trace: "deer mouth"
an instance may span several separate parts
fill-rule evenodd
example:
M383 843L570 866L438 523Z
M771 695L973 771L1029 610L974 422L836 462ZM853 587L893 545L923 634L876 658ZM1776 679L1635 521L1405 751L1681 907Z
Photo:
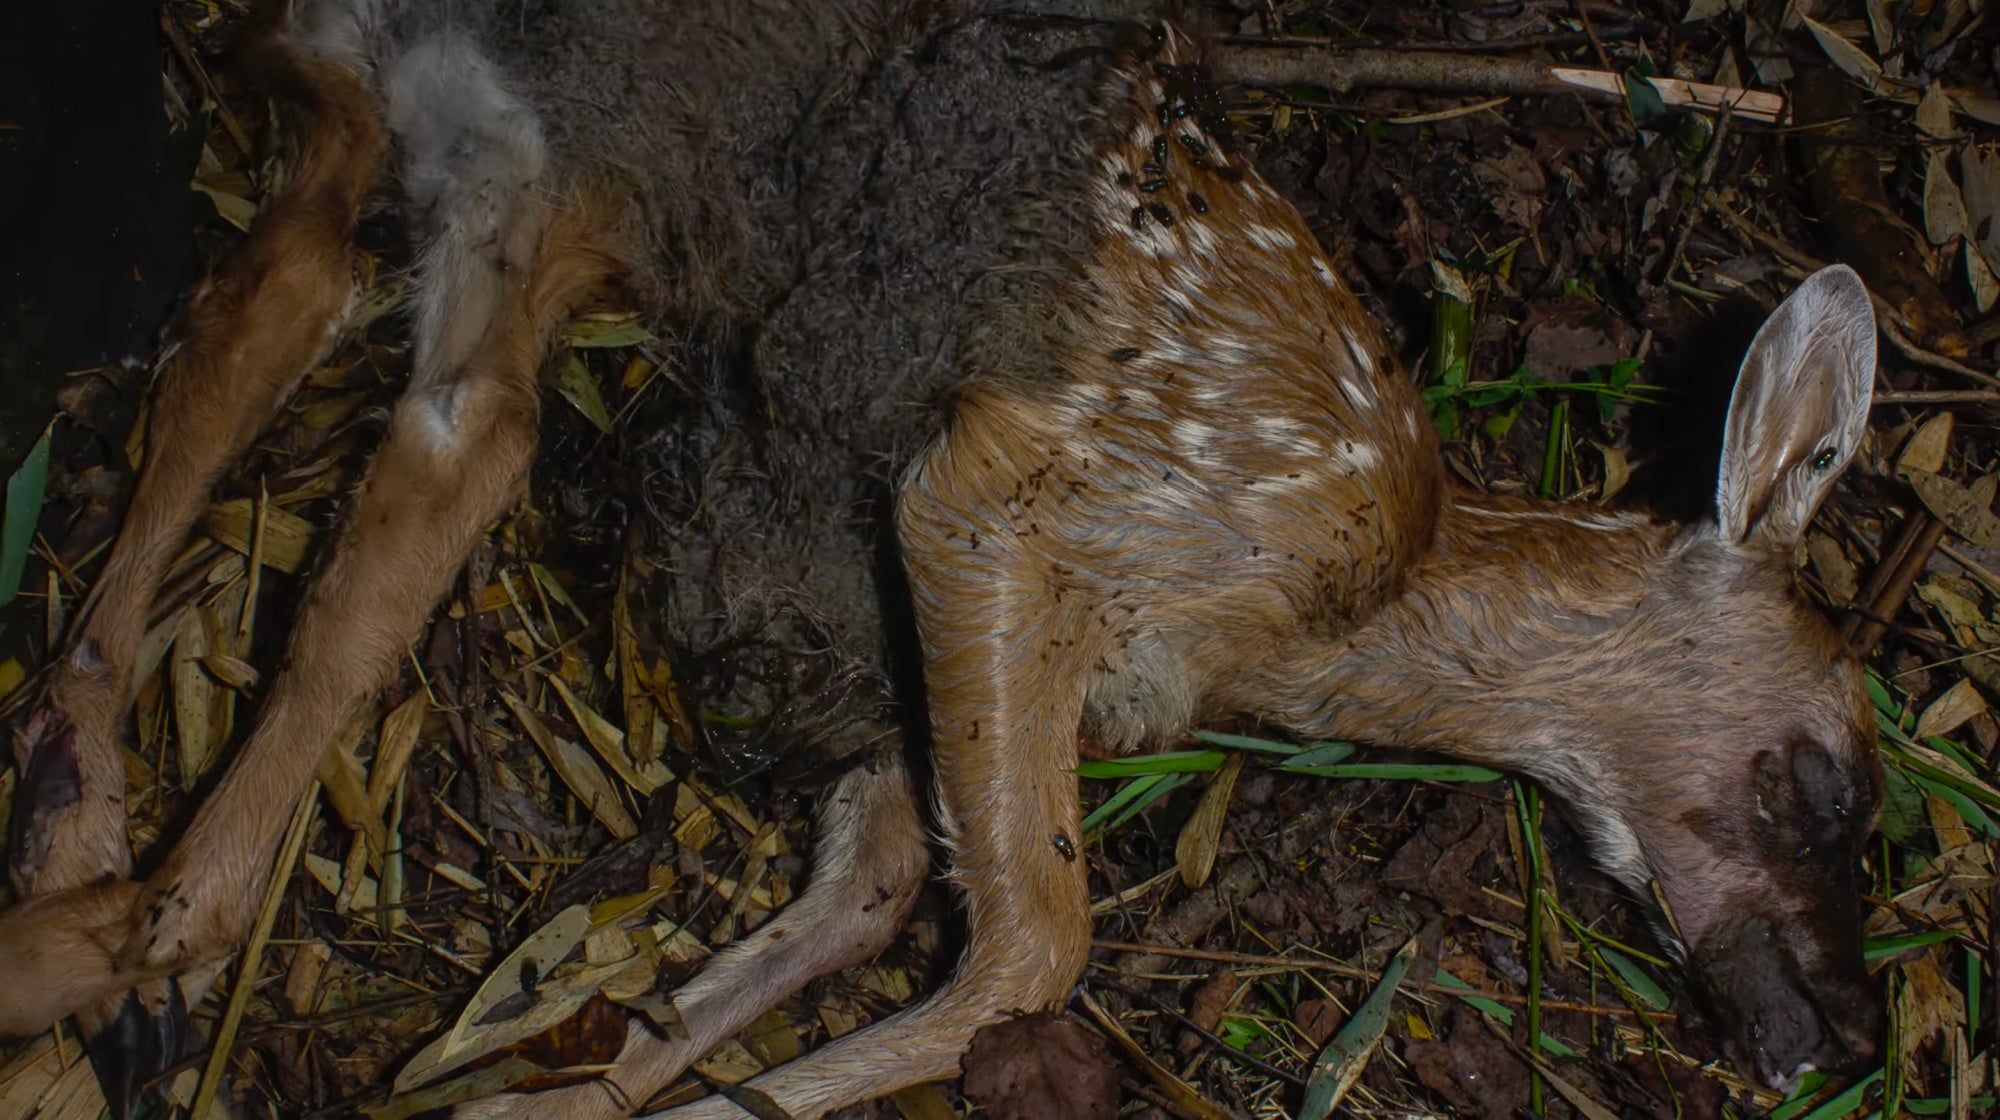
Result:
M1769 1087L1788 1093L1806 1072L1851 1073L1875 1058L1883 1015L1881 996L1863 968L1858 943L1815 954L1816 963L1804 962L1768 917L1752 916L1716 927L1696 951L1692 961L1704 995L1728 1033L1726 1046L1736 1064Z

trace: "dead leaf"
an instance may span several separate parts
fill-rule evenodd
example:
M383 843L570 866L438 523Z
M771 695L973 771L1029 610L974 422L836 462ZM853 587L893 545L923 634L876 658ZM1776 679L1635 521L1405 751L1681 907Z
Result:
M1924 200L1925 234L1933 245L1944 245L1966 234L1969 226L1966 203L1950 174L1943 153L1934 148L1928 156Z
M552 733L538 715L510 691L502 690L501 697L528 736L542 751L558 775L592 814L619 840L630 839L638 833L637 825L625 808L602 771L578 744Z
M602 433L609 433L614 425L611 416L602 398L596 380L579 357L572 353L561 365L555 379L557 391L568 401L595 427Z
M1953 109L1952 100L1941 84L1933 82L1921 97L1913 115L1913 120L1918 129L1928 136L1939 139L1948 139L1956 137L1958 133L1953 123Z
M1971 719L1986 711L1988 706L1984 697L1970 680L1960 679L1924 709L1912 734L1919 739L1950 734Z
M1197 888L1206 883L1213 869L1223 826L1226 820L1230 801L1243 761L1241 753L1232 753L1226 759L1181 830L1176 846L1176 859L1183 883L1190 888Z
M590 929L589 907L577 904L560 911L491 970L453 1026L412 1057L393 1081L396 1091L402 1094L506 1046L522 1041L565 1020L598 992L603 977L616 968L575 970L566 979L551 977L557 966L579 946ZM595 983L576 984L575 977L590 977L595 972Z
M262 565L288 574L296 574L303 570L314 535L313 527L304 519L267 502L260 558ZM255 527L255 501L246 498L221 502L210 508L204 518L204 531L220 545L245 556L249 555Z
M1117 1115L1119 1077L1103 1038L1065 1014L1043 1013L1019 1017L986 1027L977 1034L963 1061L965 1094L979 1103L981 1114L1000 1120L1109 1120Z
M195 608L183 617L174 642L170 671L179 762L183 781L191 785L206 771L223 739L213 721L213 701L217 687L202 667L202 660L208 655L207 629L203 608Z
M428 695L420 688L384 717L377 743L377 751L368 778L367 793L374 815L379 816L386 811L391 797L409 763L418 742L424 718L428 711Z
M1976 485L1977 489L1963 486L1941 475L1925 471L1907 471L1905 476L1928 510L1956 534L1973 543L1988 548L2000 548L2000 519L1990 511L1993 492L1991 475Z
M1954 427L1954 413L1941 412L1923 421L1910 436L1897 460L1897 473L1902 476L1914 470L1935 474L1943 471Z
M628 754L626 736L601 715L580 700L559 677L552 676L547 678L597 754L642 798L648 797L673 779L672 773L656 760L643 764L636 763Z
M1842 37L1825 25L1808 17L1803 19L1804 24L1836 67L1872 91L1878 90L1883 77L1882 67L1857 46Z

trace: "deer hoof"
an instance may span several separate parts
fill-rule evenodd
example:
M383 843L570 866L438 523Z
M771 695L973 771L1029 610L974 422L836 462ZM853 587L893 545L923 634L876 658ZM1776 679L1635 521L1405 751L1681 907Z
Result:
M90 1057L111 1116L124 1120L133 1115L148 1092L184 1056L191 1031L184 996L178 983L170 978L158 983L164 997L156 1009L139 991L127 991L116 1013L88 1043Z

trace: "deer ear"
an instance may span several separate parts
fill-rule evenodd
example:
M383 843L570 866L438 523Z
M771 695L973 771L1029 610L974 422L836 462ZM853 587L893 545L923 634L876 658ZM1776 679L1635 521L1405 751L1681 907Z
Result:
M1737 543L1756 541L1788 550L1798 543L1816 509L1854 455L1866 427L1876 363L1876 326L1868 292L1853 269L1832 265L1808 277L1759 329L1740 370L1726 426L1717 497L1719 528L1724 539Z

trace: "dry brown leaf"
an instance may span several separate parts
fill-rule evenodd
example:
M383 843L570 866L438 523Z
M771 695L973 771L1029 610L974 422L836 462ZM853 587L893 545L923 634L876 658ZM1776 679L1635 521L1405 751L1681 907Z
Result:
M1958 186L1951 176L1943 153L1934 147L1928 157L1924 198L1924 216L1926 235L1933 245L1944 245L1966 234L1968 229L1967 206Z
M1933 82L1920 98L1913 115L1913 121L1919 130L1928 136L1939 139L1948 139L1956 137L1958 133L1953 123L1953 107L1952 100L1941 84Z
M1960 155L1962 194L1966 204L1972 238L1978 245L1989 269L2000 269L2000 145L1985 143L1968 147Z
M1242 767L1243 755L1233 752L1226 759L1181 830L1176 846L1176 859L1183 883L1191 889L1200 887L1208 880L1216 860L1219 843L1235 784Z
M255 667L239 658L223 653L211 652L203 658L201 664L211 677L232 690L246 695L252 693L261 678Z
M629 755L625 735L601 715L580 700L558 676L549 676L548 680L599 756L642 798L647 797L672 780L673 774L656 759L643 764L636 763Z
M331 960L331 950L323 941L313 940L299 945L293 952L284 987L285 1000L295 1016L306 1016L316 1011L319 1000L321 981Z
M1899 963L1905 982L1897 993L1899 1033L1897 1052L1904 1056L1906 1070L1914 1070L1924 1043L1964 1023L1965 1011L1962 996L1942 974L1936 962L1935 948L1914 960Z
M1845 603L1853 601L1858 593L1859 573L1838 542L1826 534L1814 533L1807 540L1807 552L1820 581L1837 602Z
M541 750L557 774L592 814L618 839L629 839L638 833L637 825L625 808L604 773L578 744L552 733L538 715L510 691L502 690L501 698L529 737Z
M201 666L208 653L208 627L204 618L205 610L198 607L184 615L175 637L170 666L176 739L180 772L185 783L192 785L208 768L224 738L213 722L214 698L217 687Z
M345 870L340 862L308 851L303 857L303 862L309 875L334 898L342 896ZM371 911L378 907L378 889L372 877L363 876L350 896L345 909Z
M804 1049L791 1015L781 1008L774 1008L765 1012L752 1022L739 1036L746 1048L768 1069L797 1058Z
M260 558L264 566L289 574L296 574L304 569L308 552L315 536L311 523L273 504L266 506L263 542ZM246 557L250 552L255 526L255 502L247 498L221 502L210 508L204 518L204 531L220 545Z
M1926 811L1938 839L1938 846L1941 851L1951 851L1962 847L1971 842L1973 838L1963 819L1951 802L1935 794L1927 793L1924 797Z
M1604 479L1601 493L1597 499L1599 503L1608 503L1620 493L1629 482L1631 470L1628 458L1622 450L1608 444L1592 441L1602 455L1604 466Z
M1986 711L1988 706L1984 697L1970 680L1960 679L1924 709L1912 734L1919 739L1950 734L1971 719Z
M1916 427L1904 444L1897 461L1897 473L1902 476L1915 471L1937 474L1943 472L1955 423L1953 412L1942 412L1926 419Z
M428 695L420 688L383 718L375 758L370 770L367 788L368 800L376 817L384 812L414 753L428 708Z
M1982 314L1992 309L1995 303L2000 301L2000 276L1996 276L1984 253L1969 237L1964 243L1962 252L1967 272L1968 283L1973 291L1976 309Z
M659 717L652 694L643 656L639 651L628 600L630 564L623 564L613 606L613 629L614 651L625 716L625 730L634 757L641 762L654 761L658 754L652 750L655 722Z
M416 1054L395 1077L394 1087L400 1094L432 1081L498 1049L525 1040L567 1019L598 993L604 979L623 965L558 972L556 967L580 945L590 930L589 907L578 905L565 908L532 933L488 974L452 1027Z
M733 1039L714 1049L705 1059L694 1063L693 1068L704 1077L730 1085L738 1085L762 1072L764 1068L740 1042Z
M1992 490L1992 475L1971 487L1963 486L1941 475L1925 471L1913 470L1905 473L1911 485L1928 510L1957 535L1981 547L2000 548L2000 519L1991 512Z
M1808 17L1802 20L1804 24L1836 67L1872 91L1878 90L1883 78L1882 67L1857 46L1839 35L1827 26Z
M977 1033L963 1061L965 1095L978 1102L980 1114L1000 1120L1109 1120L1117 1115L1119 1076L1103 1038L1063 1013L1043 1013L1017 1017L986 1027Z
M365 836L372 851L379 855L389 849L381 808L374 805L368 794L363 765L358 756L358 747L368 725L373 722L374 709L371 705L355 715L322 755L316 773L335 813L344 826Z

